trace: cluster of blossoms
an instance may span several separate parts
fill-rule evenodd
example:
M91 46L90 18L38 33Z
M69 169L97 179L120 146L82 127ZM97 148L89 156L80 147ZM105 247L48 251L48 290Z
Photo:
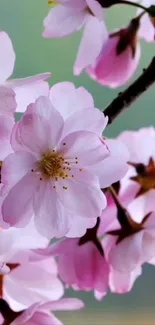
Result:
M59 325L63 324L50 311L82 309L83 302L75 298L64 298L65 287L71 287L76 290L93 291L96 299L101 300L109 291L121 294L130 291L135 281L141 275L143 263L155 264L155 127L144 128L138 131L125 131L115 139L109 139L102 135L109 121L108 117L96 108L91 94L83 87L76 88L71 82L60 82L50 87L46 79L50 78L50 72L22 79L7 80L13 72L15 61L15 55L12 43L6 32L0 31L0 114L0 285L0 324L7 325ZM79 74L84 68L93 79L104 85L115 87L125 83L136 69L140 55L138 37L143 37L150 41L154 40L154 6L147 1L141 5L136 16L126 27L108 34L103 18L103 7L109 7L106 1L88 0L61 0L50 11L44 22L44 37L63 37L84 26L84 33L74 68L75 74ZM24 113L19 121L15 121L15 111ZM150 32L146 36L146 24ZM52 237L56 241L51 244Z

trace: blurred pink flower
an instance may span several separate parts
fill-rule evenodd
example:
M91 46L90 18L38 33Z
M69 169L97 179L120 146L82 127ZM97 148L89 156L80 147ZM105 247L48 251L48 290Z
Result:
M119 271L114 268L113 267L109 262L109 287L112 293L122 294L128 292L132 289L133 285L136 280L141 274L142 273L141 266L137 266L134 270L130 271L129 270L125 270L122 272ZM109 257L110 252L113 248L116 243L116 238L115 238L111 236L105 236L105 237L102 242L103 247L104 249L106 260L109 261ZM127 254L127 252L124 253Z
M62 311L77 310L83 308L84 306L83 302L81 300L73 298L69 298L65 299L61 299L57 301L49 301L45 303L39 303L39 302L32 305L27 309L22 311L23 312L17 313L13 312L9 306L5 301L0 302L1 311L3 314L3 320L6 321L6 324L15 325L52 325L63 325L61 321L57 319L53 313L51 313L51 311L53 312L58 311Z
M154 42L155 40L155 18L151 17L146 13L142 16L142 17L140 21L140 27L138 32L138 36L148 42ZM155 0L142 0L141 3L142 5L146 7L150 7L151 5L155 5ZM137 11L137 15L138 15L143 11L142 9L138 9Z
M86 234L80 238L76 238L64 239L50 246L44 250L36 250L36 253L45 255L49 256L54 255L58 256L58 272L60 277L66 285L72 286L76 290L80 290L89 291L94 290L96 299L102 299L104 295L106 295L108 289L109 271L109 267L105 259L103 249L99 239L97 236L97 232L99 224L99 217L96 226L92 229L88 229Z
M14 112L16 108L16 110L20 112L24 112L28 104L34 102L39 96L44 95L48 95L49 88L48 83L44 81L46 79L50 77L50 73L46 73L40 74L34 76L21 79L17 79L7 80L13 72L15 61L15 55L12 43L9 37L6 32L0 30L0 46L3 50L0 55L0 108L0 113L5 112L5 110L7 115ZM17 102L17 108L15 107Z
M136 20L132 20L130 24L127 28L123 28L119 30L109 34L109 36L105 43L104 41L103 45L99 55L94 63L87 67L86 70L91 77L98 82L103 85L109 86L113 88L118 87L122 85L128 81L135 71L139 62L140 56L140 45L137 41L137 37L138 23L136 23Z
M53 236L60 237L68 233L74 221L73 215L89 218L97 218L105 207L106 203L105 197L100 188L97 171L93 172L94 165L97 164L100 169L105 158L110 154L105 141L100 138L96 133L89 131L78 131L81 118L85 121L87 130L87 116L84 112L80 119L75 120L77 127L77 131L65 135L65 123L61 115L52 105L49 99L41 97L34 104L30 106L20 122L16 123L12 137L12 144L15 152L7 157L3 163L2 170L2 182L7 186L12 187L4 201L2 208L3 212L4 220L12 226L22 226L26 224L34 213L36 226L39 232L50 239ZM105 121L104 115L100 112L94 109L92 112L94 118L92 123L97 124L99 113L104 127ZM101 122L98 129L101 130Z
M121 181L120 191L119 195L124 196L129 198L127 205L128 210L134 220L138 222L141 222L144 216L150 212L155 211L155 207L154 203L155 199L155 145L154 147L155 139L155 130L152 126L147 128L143 128L138 131L126 131L120 134L119 139L126 145L128 149L130 154L129 161L130 163L128 171Z
M63 293L63 287L60 281L57 277L58 273L57 270L57 266L54 258L50 257L42 259L42 257L36 259L32 249L43 248L47 247L48 241L37 232L32 222L28 226L23 229L15 229L11 228L6 230L0 230L0 256L1 266L4 262L4 271L0 276L1 277L0 284L0 296L8 302L13 310L18 311L23 309L38 301L55 300L59 299Z
M116 231L116 235L114 236L115 240L109 252L108 257L108 261L111 266L117 271L122 273L131 272L135 270L139 267L144 263L149 262L155 255L155 213L150 214L152 215L145 217L140 224L132 224L132 226L127 229L123 228ZM110 239L114 241L113 237Z
M84 68L89 65L94 63L96 58L100 52L104 41L107 37L107 31L104 23L103 16L103 9L97 1L93 0L68 0L70 1L61 0L57 6L51 8L47 16L44 20L44 26L45 28L43 34L44 37L53 38L63 37L69 35L75 31L81 29L84 25L84 30L80 46L78 52L76 60L74 66L74 74L79 75Z

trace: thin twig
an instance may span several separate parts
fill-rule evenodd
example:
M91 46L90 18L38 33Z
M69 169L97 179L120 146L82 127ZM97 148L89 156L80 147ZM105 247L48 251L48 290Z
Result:
M146 69L144 69L142 74L141 74L136 81L131 84L126 90L121 93L119 93L117 97L105 108L104 112L105 116L109 116L109 120L108 123L111 124L116 117L123 111L129 107L133 102L151 86L155 81L155 57L154 57L149 65Z

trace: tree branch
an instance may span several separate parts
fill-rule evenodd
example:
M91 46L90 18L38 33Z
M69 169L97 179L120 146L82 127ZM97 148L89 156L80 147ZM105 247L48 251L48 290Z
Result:
M155 81L155 56L147 68L143 70L143 72L134 83L130 85L126 90L121 93L119 93L117 97L105 108L104 112L105 116L109 116L109 120L108 123L111 124L116 117L124 110L128 108L134 101L152 85Z

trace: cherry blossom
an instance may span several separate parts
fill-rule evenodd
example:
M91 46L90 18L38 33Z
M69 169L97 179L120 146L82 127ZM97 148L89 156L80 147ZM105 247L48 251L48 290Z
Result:
M133 19L130 23L128 27L119 29L121 30L115 31L110 33L108 38L106 42L104 42L100 53L93 64L86 68L86 70L91 77L98 82L103 85L109 86L113 88L118 87L122 85L128 81L135 71L139 62L140 56L140 45L137 39L137 33L139 26L139 19Z
M150 212L155 211L154 203L155 195L155 148L154 144L155 140L155 130L153 127L143 128L137 131L126 131L122 133L118 138L127 146L130 153L129 162L129 168L127 173L121 181L121 185L120 192L122 196L129 197L129 201L127 206L129 211L134 219L136 215L136 221L138 220L140 223L143 218L146 215ZM143 142L143 146L141 145Z
M120 229L120 231L115 231L118 233L115 237L116 243L111 249L109 255L109 262L116 271L121 272L130 272L134 270L139 266L146 262L149 262L155 255L155 213L153 213L143 220L140 224L133 222L131 228L130 224L125 234L125 229Z
M101 163L109 155L109 151L105 141L99 137L96 133L89 131L78 131L65 135L65 124L59 112L55 110L50 101L44 97L40 97L35 104L30 106L20 122L15 125L12 140L12 144L15 152L7 157L4 161L2 167L2 182L7 186L12 187L4 201L2 206L4 221L8 223L12 226L24 226L30 219L33 214L35 215L35 223L38 230L44 235L50 238L53 236L60 237L67 233L71 227L73 219L73 215L82 217L97 218L105 207L106 203L105 197L100 188L99 181L96 173L92 172L94 165ZM94 110L94 122L97 115L97 121L99 112ZM85 119L87 124L87 116L83 113L83 119ZM104 126L104 116L100 113L103 124ZM77 126L80 121L77 120Z
M87 291L94 290L96 299L100 299L107 293L108 287L109 271L109 267L105 259L103 249L99 239L97 237L97 232L99 225L99 218L96 225L93 229L86 230L88 231L82 238L66 239L62 240L48 247L46 251L47 255L58 255L58 271L61 278L67 285L71 286L77 290L85 290ZM44 250L42 251L38 250L38 253L44 254Z
M68 35L84 27L83 35L74 66L74 74L79 75L84 68L89 65L93 64L100 51L104 41L107 37L107 31L104 23L103 16L103 9L97 1L93 0L81 0L77 2L76 0L64 1L66 0L61 0L56 6L51 8L47 16L44 20L44 30L43 35L44 37L53 38L63 37Z
M9 302L10 305L13 310L18 311L23 309L38 301L45 301L49 299L55 300L60 298L63 293L63 287L60 281L57 277L57 267L56 263L52 257L42 259L41 257L36 260L34 253L32 253L32 249L42 248L42 249L47 247L48 241L37 232L33 223L31 222L28 226L23 229L16 229L12 228L5 230L1 230L0 235L0 259L2 267L0 276L1 278L0 295Z
M39 96L48 94L49 88L48 83L44 80L50 77L51 73L45 73L34 76L21 79L6 80L11 76L13 72L15 61L15 54L12 43L9 37L6 32L0 30L0 48L4 48L0 55L0 112L6 112L7 114L12 113L16 110L20 112L24 112L28 104L35 101ZM17 102L17 108L15 107Z
M19 313L15 313L14 310L13 312L7 302L1 299L0 302L0 308L3 314L3 318L2 323L5 319L6 324L11 325L34 325L38 324L43 325L50 325L48 324L57 325L63 325L61 321L57 319L53 313L53 311L62 311L77 310L83 308L84 306L83 302L81 300L73 298L68 298L66 299L61 299L57 301L49 301L45 303L42 303L38 302L32 305L27 309Z

